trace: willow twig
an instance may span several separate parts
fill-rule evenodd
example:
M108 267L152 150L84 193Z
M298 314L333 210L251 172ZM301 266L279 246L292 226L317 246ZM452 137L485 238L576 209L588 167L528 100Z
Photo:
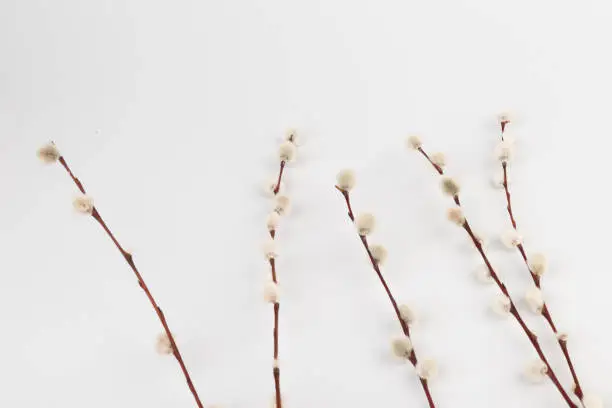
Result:
M402 316L396 300L391 291L389 286L381 272L379 265L374 256L366 236L358 234L374 270L384 288L388 298L394 310L397 319L405 336L410 339L410 328L408 324ZM348 217L353 223L355 220L351 205L349 192L336 185L335 187L343 196L345 200L348 212ZM431 395L427 379L420 377L419 378L430 408L435 408L435 404ZM407 358L416 369L419 360L418 359L414 348L411 348Z
M565 358L574 382L574 394L583 402L584 394L570 355L567 345L567 341L566 337L559 333L555 324L548 305L544 302L542 306L541 314L548 324L555 336ZM505 193L506 201L506 206L508 215L513 228L517 230L517 223L513 212L511 194L508 181L508 162L502 159L501 163L503 175L502 184ZM524 245L521 241L516 247L521 256L534 283L538 290L542 290L540 275L533 271L528 260ZM504 137L505 131L510 120L506 118L501 118L500 122L501 132L501 141L507 143Z
M481 241L473 231L467 219L463 218L460 224L466 232L480 255L486 266L491 277L500 290L510 303L509 312L521 327L539 357L546 366L546 374L558 390L569 407L574 408L578 408L561 384L558 378L549 363L544 353L536 335L529 329L516 307L505 284L500 278L496 272L483 249ZM457 185L453 186L446 178L443 182L443 187L446 193L452 196L456 205L460 207L461 205ZM414 148L427 158L429 157L419 142L415 140L415 142L411 142ZM429 160L440 176L444 175L444 169Z
M122 247L101 216L97 208L93 207L91 215L100 225L115 245L130 267L135 275L139 285L142 289L147 297L161 323L172 348L172 352L178 363L184 376L188 386L199 408L203 408L203 405L193 383L175 340L170 329L165 316L162 310L157 303L150 291L141 274L134 263L133 256ZM59 156L58 160L67 172L81 193L85 195L86 191L82 183L73 173L63 156Z

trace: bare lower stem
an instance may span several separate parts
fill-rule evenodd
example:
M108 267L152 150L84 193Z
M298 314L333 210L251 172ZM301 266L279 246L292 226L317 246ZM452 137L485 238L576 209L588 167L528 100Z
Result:
M582 401L584 395L568 349L566 340L558 337L558 332L548 306L544 303L542 310L542 315L557 338L558 343L563 353L574 382L574 394ZM502 162L503 178L503 183L506 199L508 216L514 229L516 229L517 225L515 217L513 213L511 195L508 182L508 167L506 162ZM536 287L541 290L541 280L539 276L534 273L530 268L525 249L523 244L518 244L517 248ZM501 122L501 139L504 140L504 132L508 122Z
M505 285L498 276L483 249L481 242L472 230L470 225L466 218L463 227L472 241L484 262L488 270L490 275L500 290L510 301L510 313L519 324L531 343L539 357L543 361L547 368L547 374L550 379L558 390L569 407L574 408L578 408L573 402L568 394L560 383L557 377L543 352L536 335L530 330L519 313ZM456 205L461 206L459 196L456 194L453 198ZM435 168L441 176L445 172L439 166ZM428 156L421 147L419 150L427 159Z
M274 317L273 340L273 356L274 360L273 371L273 375L275 387L275 408L282 408L282 404L280 380L280 367L278 366L279 346L279 312L280 304L276 301L274 304ZM276 284L278 284L275 259L271 258L269 261L271 270L272 281Z
M402 317L396 300L392 293L388 284L383 276L378 264L373 256L366 236L359 235L361 241L366 251L373 268L380 281L383 286L388 297L391 303L398 321L405 336L410 337L410 327ZM420 377L420 381L428 402L430 408L436 408L429 389L428 381ZM349 192L344 190L336 186L336 188L344 197L347 206L349 219L354 222L354 217L351 206ZM416 353L414 349L412 349L407 359L416 367L418 361Z
M102 218L95 206L91 215L97 221L107 234L120 252L136 276L139 285L142 289L153 307L159 319L170 342L174 356L179 364L189 388L199 408L203 408L203 405L195 388L168 324L163 312L156 302L138 269L134 263L132 255L123 248ZM73 173L69 167L64 157L60 157L59 161L77 186L81 193L86 194L84 187L80 181Z

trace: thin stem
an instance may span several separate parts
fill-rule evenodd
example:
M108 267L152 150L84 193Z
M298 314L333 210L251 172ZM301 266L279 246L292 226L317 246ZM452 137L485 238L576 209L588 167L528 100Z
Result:
M567 346L567 341L558 337L558 332L548 306L544 302L542 310L542 315L557 338L558 343L563 353L572 376L575 385L574 390L574 394L582 401L584 395ZM508 184L508 168L506 162L502 162L503 176L503 185L505 192L508 216L514 229L518 227L512 209L511 195ZM541 280L539 276L532 271L528 261L524 244L518 244L517 248L536 287L541 290ZM501 140L504 141L504 132L508 122L501 122Z
M275 408L282 408L282 402L280 380L280 368L278 364L279 346L279 312L280 306L278 302L274 302L274 318L273 341L274 346L273 353L274 361L273 370L273 374L275 386ZM278 194L280 190L283 175L286 164L286 160L281 160L278 176L275 188L273 190L274 195ZM275 259L271 257L270 263L272 279L275 284L278 284ZM269 232L272 239L275 239L276 235L275 229L271 229ZM294 143L295 141L292 133L287 141Z
M280 166L277 182L275 187L273 191L274 195L278 194L278 193L280 189L282 178L283 173L286 163L285 161L281 161Z
M274 361L273 370L273 375L275 386L275 395L276 407L282 408L280 381L280 369L278 365L279 347L279 312L280 304L276 301L274 304L274 317L273 340L273 357ZM269 260L271 271L272 281L276 284L278 284L276 269L276 263L274 257Z
M132 255L122 247L101 216L96 207L94 207L91 215L100 225L104 230L120 252L130 267L137 278L138 283L144 292L155 311L170 342L174 356L179 364L189 388L199 408L203 408L203 405L196 390L179 350L168 324L165 316L162 310L158 305L145 282L142 276L134 263ZM77 177L74 175L63 156L58 159L59 161L77 186L81 193L86 194L85 188Z
M508 179L507 164L506 162L502 162L503 174L503 186L505 190L505 192L507 203L507 209L513 228L516 229L517 227L516 221L513 214L511 202L511 195L508 186Z
M348 192L344 190L337 186L334 187L343 195L347 206L348 212L348 216L353 223L355 218L352 210Z
M388 297L391 303L398 321L405 336L410 337L410 327L402 317L396 300L391 291L389 286L384 277L372 253L366 236L359 235L361 241L366 251L373 268L380 281L383 286ZM420 382L424 391L430 408L436 408L429 389L428 381L426 379L420 378ZM335 187L344 196L347 206L349 219L354 223L354 217L351 206L349 192L344 190L337 186ZM412 349L407 359L416 367L418 361L416 353L414 349Z
M423 147L419 147L417 150L425 157L438 173L438 174L442 175L443 173L443 169L437 164L432 161L430 157L422 148Z
M278 366L279 346L279 313L280 305L278 301L276 301L273 306L274 316L273 339L273 357L274 361L273 370L273 375L275 387L275 408L282 408L281 388L280 381L280 367ZM272 280L274 284L278 284L275 258L270 258L269 262L270 266ZM275 230L270 230L270 234L273 239L275 238ZM281 168L281 174L282 172L282 166Z
M491 276L504 295L510 300L510 312L519 324L531 342L539 357L547 366L547 374L559 391L567 403L571 407L576 407L567 393L560 383L557 377L543 352L536 335L530 330L519 313L505 285L501 280L493 268L482 247L481 243L473 232L467 220L464 222L464 228L470 237L473 243L476 247L487 267Z
M578 408L573 402L568 394L560 383L557 377L543 352L536 335L530 330L519 313L505 285L494 269L483 249L482 244L472 229L467 219L462 226L472 241L484 262L488 270L490 275L500 290L510 301L510 313L520 325L539 357L547 367L547 374L550 379L558 390L569 407L574 408ZM454 203L460 206L460 200L458 195L454 195ZM443 171L438 174L443 175Z
M360 238L367 253L373 268L385 290L386 293L391 303L397 318L401 326L403 332L406 336L410 337L410 332L408 324L402 319L400 311L396 301L378 265L371 252L368 241L366 236L359 235Z

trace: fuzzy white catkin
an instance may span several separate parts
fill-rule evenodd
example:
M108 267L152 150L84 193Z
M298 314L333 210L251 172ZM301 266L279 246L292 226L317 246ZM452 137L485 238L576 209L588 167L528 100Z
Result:
M454 207L447 210L447 216L448 220L455 224L459 226L463 226L465 224L466 220L466 219L461 208L457 207Z
M275 199L275 203L274 210L277 214L282 216L287 214L289 212L290 206L290 200L287 196L283 195L277 195Z
M405 304L401 304L398 308L400 313L400 316L403 321L410 326L413 325L416 321L417 317L415 311L409 306Z
M276 230L279 224L280 218L279 214L277 212L273 211L273 212L269 214L267 219L266 222L267 227L269 231L273 231Z
M372 214L368 213L362 213L357 216L355 222L359 235L364 236L369 235L373 231L376 222L375 218Z
M530 255L528 259L528 264L529 268L533 274L540 277L544 274L546 270L548 265L547 260L544 254L540 253L535 253Z
M506 140L503 140L497 144L494 151L494 155L496 159L503 163L507 163L512 157L514 153L514 147L512 143Z
M276 244L274 240L273 239L269 239L264 242L263 247L264 256L269 260L274 259L278 256L276 248Z
M516 229L510 228L503 233L500 238L502 244L508 248L512 249L523 243L523 239Z
M534 383L540 383L546 378L548 371L547 365L540 359L536 359L528 364L525 368L524 374L527 380Z
M356 177L354 171L348 169L344 169L337 174L336 181L337 185L341 190L346 191L351 191L354 187L356 183Z
M279 299L279 291L278 286L276 283L272 282L267 282L265 286L264 287L264 300L269 303L278 303Z
M422 142L419 136L413 135L412 135L408 137L407 142L408 146L413 149L417 150L422 147Z
M491 310L498 315L503 317L507 316L510 312L511 308L511 303L510 299L506 296L501 294L494 297L491 303Z
M55 144L51 142L43 146L37 150L37 155L39 159L43 162L48 164L53 163L57 161L61 155Z
M556 334L556 336L558 341L567 342L569 336L568 335L566 332L560 332Z
M370 251L372 255L372 256L376 262L377 263L381 265L384 264L387 258L388 254L387 249L383 246L379 244L375 244L370 247Z
M460 191L460 187L457 181L454 179L446 176L442 178L441 185L442 190L446 195L453 196L457 196Z
M438 366L436 361L432 359L425 359L418 362L415 368L417 375L421 378L428 381L432 379L437 376L438 372Z
M585 408L603 408L604 406L602 399L600 397L593 394L585 394L583 399L583 403Z
M410 354L413 349L412 343L409 337L405 336L401 336L403 337L398 337L393 339L391 344L393 353L398 357L403 358L409 358Z
M296 147L293 143L286 141L281 144L279 148L279 157L281 161L288 162L293 161L295 157L296 151Z
M486 284L490 284L494 282L494 281L487 266L485 265L480 265L479 267L475 269L473 274L475 279L480 283Z
M168 355L172 354L172 346L169 338L165 332L158 334L156 341L155 348L157 353L161 355Z
M446 158L443 152L437 152L432 154L430 158L432 162L436 165L440 167L444 167L446 164Z
M73 206L76 211L83 214L92 214L94 207L93 198L87 195L81 195L76 197L73 201Z
M542 292L535 286L528 289L525 295L525 300L529 308L532 312L537 314L541 314L544 304L543 296Z

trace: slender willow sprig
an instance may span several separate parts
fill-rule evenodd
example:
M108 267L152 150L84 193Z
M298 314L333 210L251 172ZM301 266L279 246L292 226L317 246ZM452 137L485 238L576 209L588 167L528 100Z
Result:
M540 313L547 322L554 334L565 358L574 382L573 392L584 404L584 394L570 355L567 345L567 336L562 333L559 333L555 324L549 308L545 301L541 307ZM514 231L517 229L517 223L512 208L512 202L508 179L508 156L500 160L503 174L502 183L505 194L507 206L507 212ZM541 274L533 270L526 254L524 243L518 242L516 246L537 289L541 291ZM504 135L507 127L510 123L510 119L503 114L500 119L502 149L510 149L510 146L503 146L511 142L505 140Z
M290 129L287 133L285 142L280 146L279 150L280 168L276 182L271 191L275 197L275 206L267 221L267 225L271 240L264 250L270 266L272 282L265 287L265 300L273 304L273 317L274 321L273 336L273 376L275 388L274 405L275 408L282 408L282 400L280 376L279 353L279 317L280 307L278 289L278 280L276 262L276 253L275 246L276 232L280 217L288 212L289 200L286 196L278 194L280 193L284 171L286 164L294 159L296 148L296 132Z
M574 408L578 408L561 384L544 353L536 334L529 328L520 314L505 284L498 275L487 256L483 248L481 240L478 236L472 229L466 217L462 214L453 220L465 230L480 255L486 266L490 276L498 287L509 303L507 312L511 314L518 323L546 368L545 373L555 386L569 407ZM442 185L446 193L452 196L455 204L460 208L459 186L451 178L445 178ZM421 143L417 138L412 138L410 144L426 158L440 176L445 174L443 166L432 160L422 147Z
M163 327L166 336L170 344L172 353L176 359L180 367L189 388L198 407L202 408L204 407L197 392L171 331L164 313L156 301L135 264L132 254L124 249L118 241L100 214L97 208L91 203L87 203L88 208L84 208L81 212L89 214L94 218L103 229L115 245L136 276L139 285L146 295L158 318ZM39 150L39 157L47 162L59 161L79 190L85 197L86 191L81 181L75 176L64 157L60 155L54 144L51 144L44 147Z
M282 402L280 378L279 355L279 311L280 305L277 298L273 303L274 322L273 335L273 375L275 387L275 407L282 408ZM275 259L271 258L269 261L271 269L272 280L276 286L278 282L276 270Z
M357 232L370 261L374 271L378 277L385 290L405 337L410 341L410 328L406 318L402 313L393 294L380 269L379 262L376 258L368 241L366 233ZM341 193L345 200L348 212L348 216L351 222L355 223L355 217L352 209L349 190L346 186L342 187L336 184L335 188ZM432 397L429 387L429 382L425 375L418 375L430 408L435 408L435 404ZM414 348L411 343L409 347L403 349L405 356L416 369L419 362Z

